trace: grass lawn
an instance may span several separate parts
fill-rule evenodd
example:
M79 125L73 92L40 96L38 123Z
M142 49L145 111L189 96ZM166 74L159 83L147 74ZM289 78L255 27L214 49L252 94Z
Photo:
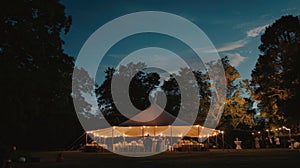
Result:
M41 158L40 162L36 163L16 163L12 166L16 168L94 168L109 168L113 167L126 168L128 167L135 168L143 167L148 168L166 168L170 167L175 168L194 168L198 167L205 168L214 168L218 167L235 168L279 168L300 167L300 150L278 149L261 149L257 150L247 149L242 150L214 150L198 152L167 152L157 155L149 157L134 158L126 157L110 153L100 153L68 152L63 152L64 160L63 162L56 162L56 157L59 152L46 152L32 153L32 156Z

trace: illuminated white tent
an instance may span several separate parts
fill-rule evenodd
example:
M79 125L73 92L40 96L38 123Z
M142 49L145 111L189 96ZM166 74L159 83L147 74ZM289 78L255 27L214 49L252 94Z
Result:
M180 137L184 136L195 137L206 137L216 135L223 132L222 131L204 127L199 125L194 125L192 126L183 121L179 119L167 112L158 106L159 105L154 104L148 108L118 126L115 126L107 128L95 130L88 131L88 133L92 134L97 137L117 137L121 136L130 137L141 137L149 135L150 136L156 136L161 135L159 136ZM176 120L176 125L172 124Z
M217 137L221 132L222 136L223 148L224 146L224 133L225 132L197 125L190 125L167 112L155 104L148 108L118 126L114 126L107 128L93 130L86 132L86 142L88 142L88 134L97 143L86 144L86 147L91 146L96 148L100 146L105 149L109 149L120 154L134 156L138 153L147 156L152 153L161 152L167 150L173 151L176 149L184 148L200 150L204 147L203 141L207 139L209 144L209 136L216 136L216 144L217 142ZM196 143L191 141L187 144L179 143L184 136L187 137L199 138L200 143ZM158 143L163 141L164 138L165 143Z

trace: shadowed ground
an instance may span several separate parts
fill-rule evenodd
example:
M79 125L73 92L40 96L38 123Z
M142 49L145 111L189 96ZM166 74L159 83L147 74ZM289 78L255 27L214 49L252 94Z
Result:
M138 158L133 158L125 157L110 153L95 153L73 152L63 152L64 162L56 162L56 158L59 152L49 152L33 153L33 157L40 157L41 161L38 163L15 163L14 167L34 168L85 168L83 167L92 168L98 168L102 167L106 168L117 167L121 168L122 167L126 168L129 167L133 168L144 167L149 168L151 167L156 168L160 167L165 168L173 167L171 168L194 168L198 167L209 168L223 167L230 168L244 168L248 167L255 168L279 168L298 167L300 159L300 150L277 149L243 150L238 151L234 150L214 150L199 152L185 152L163 153L155 156Z

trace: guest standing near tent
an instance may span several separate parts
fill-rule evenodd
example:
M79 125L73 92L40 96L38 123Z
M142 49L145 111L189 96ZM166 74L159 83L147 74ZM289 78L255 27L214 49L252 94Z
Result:
M157 139L156 150L156 152L161 152L162 150L162 137L159 136Z
M260 148L260 139L257 137L255 137L255 148L258 149Z
M151 152L152 148L152 141L149 135L147 135L144 141L144 147L146 152Z
M276 147L279 148L280 146L280 141L279 137L276 137L275 140Z

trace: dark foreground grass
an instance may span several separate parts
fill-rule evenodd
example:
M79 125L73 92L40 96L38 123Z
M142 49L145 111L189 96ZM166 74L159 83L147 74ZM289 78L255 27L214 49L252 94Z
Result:
M180 168L218 168L251 168L289 168L291 167L296 168L300 167L300 150L278 149L261 149L259 150L214 150L199 152L174 152L172 153L168 152L149 157L135 158L125 157L110 153L95 153L73 152L63 152L64 160L63 162L56 162L56 158L59 152L48 152L32 153L33 156L42 159L37 163L15 163L13 167L18 168L90 168L128 168L126 167L135 168Z

